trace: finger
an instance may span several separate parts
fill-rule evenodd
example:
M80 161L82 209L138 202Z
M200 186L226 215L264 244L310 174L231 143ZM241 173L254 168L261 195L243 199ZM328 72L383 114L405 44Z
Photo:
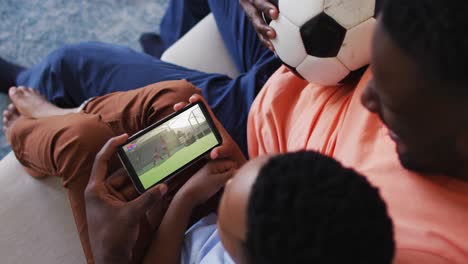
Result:
M227 158L232 156L232 148L225 145L221 145L213 149L210 154L210 158L213 160L222 159Z
M122 187L119 192L129 201L131 201L139 197L139 193L138 192L132 183L128 183Z
M200 101L204 103L213 121L221 134L223 138L227 137L231 137L230 136L227 132L224 127L219 121L216 116L213 112L211 108L205 99L199 94L194 94L189 98L189 102L192 103L192 104L197 102Z
M199 94L194 94L189 98L189 102L194 103L200 101L204 103L209 113L223 140L223 145L214 149L210 154L211 159L227 158L232 156L230 155L235 155L235 158L241 163L245 161L245 158L241 151L230 135L216 117L212 110L209 106L205 99Z
M261 10L263 13L269 17L274 20L278 18L279 12L277 7L269 1L265 0L254 0L253 3L257 10Z
M225 131L224 127L221 124L216 117L211 108L204 98L199 94L194 94L189 98L189 102L192 103L192 104L197 102L200 101L204 103L207 109L215 124L220 131L221 133Z
M244 9L248 17L251 21L257 32L261 30L263 27L267 27L267 25L258 9L253 5L246 5Z
M96 157L94 162L90 179L90 182L102 182L106 179L107 175L107 168L108 162L112 156L116 152L118 147L125 142L128 138L128 134L124 134L119 136L111 138L103 147L99 152Z
M119 190L123 189L128 183L129 182L129 178L128 174L124 168L120 168L111 175L107 180L107 181L114 189Z
M180 102L176 104L173 106L174 111L178 111L185 107L187 104L186 102Z
M161 184L152 188L128 204L131 208L131 209L135 215L140 216L146 214L147 211L151 209L154 205L162 200L167 191L167 187L165 184Z
M263 35L259 34L258 33L259 38L263 44L264 45L270 50L273 52L275 52L275 49L271 41Z
M237 169L237 165L234 161L230 160L224 160L220 166L222 167L222 171L226 171L235 170Z

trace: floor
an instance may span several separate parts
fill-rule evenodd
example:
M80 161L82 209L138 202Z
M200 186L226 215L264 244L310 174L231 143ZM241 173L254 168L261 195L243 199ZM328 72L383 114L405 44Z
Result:
M138 37L143 32L158 31L160 21L168 0L82 0L78 1L62 0L0 0L0 15L1 19L0 28L0 57L26 66L30 66L39 61L50 52L63 45L85 41L100 41L125 45L137 50L141 50L138 43ZM0 160L11 150L0 130ZM0 95L0 112L9 104L9 99L4 95Z

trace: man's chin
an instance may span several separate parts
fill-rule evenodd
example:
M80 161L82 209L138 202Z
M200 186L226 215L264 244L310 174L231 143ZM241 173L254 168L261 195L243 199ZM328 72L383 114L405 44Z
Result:
M413 171L419 171L421 170L421 166L420 166L415 162L413 161L408 157L404 155L400 155L399 153L398 157L399 157L400 164L406 169Z
M429 162L424 162L421 160L413 158L412 156L406 153L398 153L399 160L401 165L406 169L412 171L420 173L435 173L435 169L430 167L431 163Z
M424 167L422 162L421 162L409 153L407 147L403 144L399 144L397 141L396 145L397 145L396 149L400 163L406 169L413 171L422 172L424 171Z

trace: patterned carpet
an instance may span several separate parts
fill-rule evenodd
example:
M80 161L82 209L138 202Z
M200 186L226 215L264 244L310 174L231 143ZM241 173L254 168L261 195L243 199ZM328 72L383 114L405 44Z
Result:
M65 44L94 40L125 45L137 50L141 50L138 43L138 37L143 32L158 31L160 21L168 0L83 0L79 1L63 0L0 0L0 16L3 20L0 24L0 57L19 63L25 66L31 66L52 51ZM4 157L10 150L1 131L0 132L0 159ZM0 95L0 108L1 112L8 105L9 100L5 95Z

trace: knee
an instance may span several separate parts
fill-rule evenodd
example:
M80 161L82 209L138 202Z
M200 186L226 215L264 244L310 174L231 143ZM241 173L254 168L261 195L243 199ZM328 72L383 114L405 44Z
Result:
M55 149L54 154L59 164L70 159L77 164L84 163L79 166L89 165L85 163L92 163L96 155L104 145L113 135L112 129L106 123L101 120L99 116L91 115L78 115L67 120L63 127L59 132L54 140Z
M167 107L172 108L173 105L180 102L188 102L188 99L194 94L201 94L201 90L197 88L192 84L184 80L178 80L176 81L169 81L161 82L144 87L141 91L136 90L135 92L138 93L142 92L146 102L145 103L151 108L158 109Z
M172 96L170 98L172 104L174 104L180 102L188 102L188 100L192 95L197 94L201 94L201 90L197 88L192 84L184 80L180 81L177 81L177 85L172 86L174 87L169 86L170 91L172 92Z
M174 105L175 104L181 102L188 102L189 98L195 94L201 94L201 90L197 88L192 84L184 80L179 81L171 81L163 83L163 88L156 94L152 98L152 106L155 110L163 108L168 108L171 113ZM158 96L158 94L161 95L163 96Z
M97 42L83 42L77 44L65 45L57 49L48 55L46 59L47 65L48 63L51 68L56 69L68 65L74 65L78 63L78 61L82 61L83 57L87 54L99 54L99 50L103 48L101 44ZM92 58L92 56L89 57Z
M173 112L173 107L176 103L183 102L188 102L188 99L194 94L201 94L200 90L190 83L184 80L177 81L169 81L157 83L143 88L143 96L138 98L144 98L143 107L143 114L144 122L150 124L157 121ZM139 93L138 89L136 92Z

